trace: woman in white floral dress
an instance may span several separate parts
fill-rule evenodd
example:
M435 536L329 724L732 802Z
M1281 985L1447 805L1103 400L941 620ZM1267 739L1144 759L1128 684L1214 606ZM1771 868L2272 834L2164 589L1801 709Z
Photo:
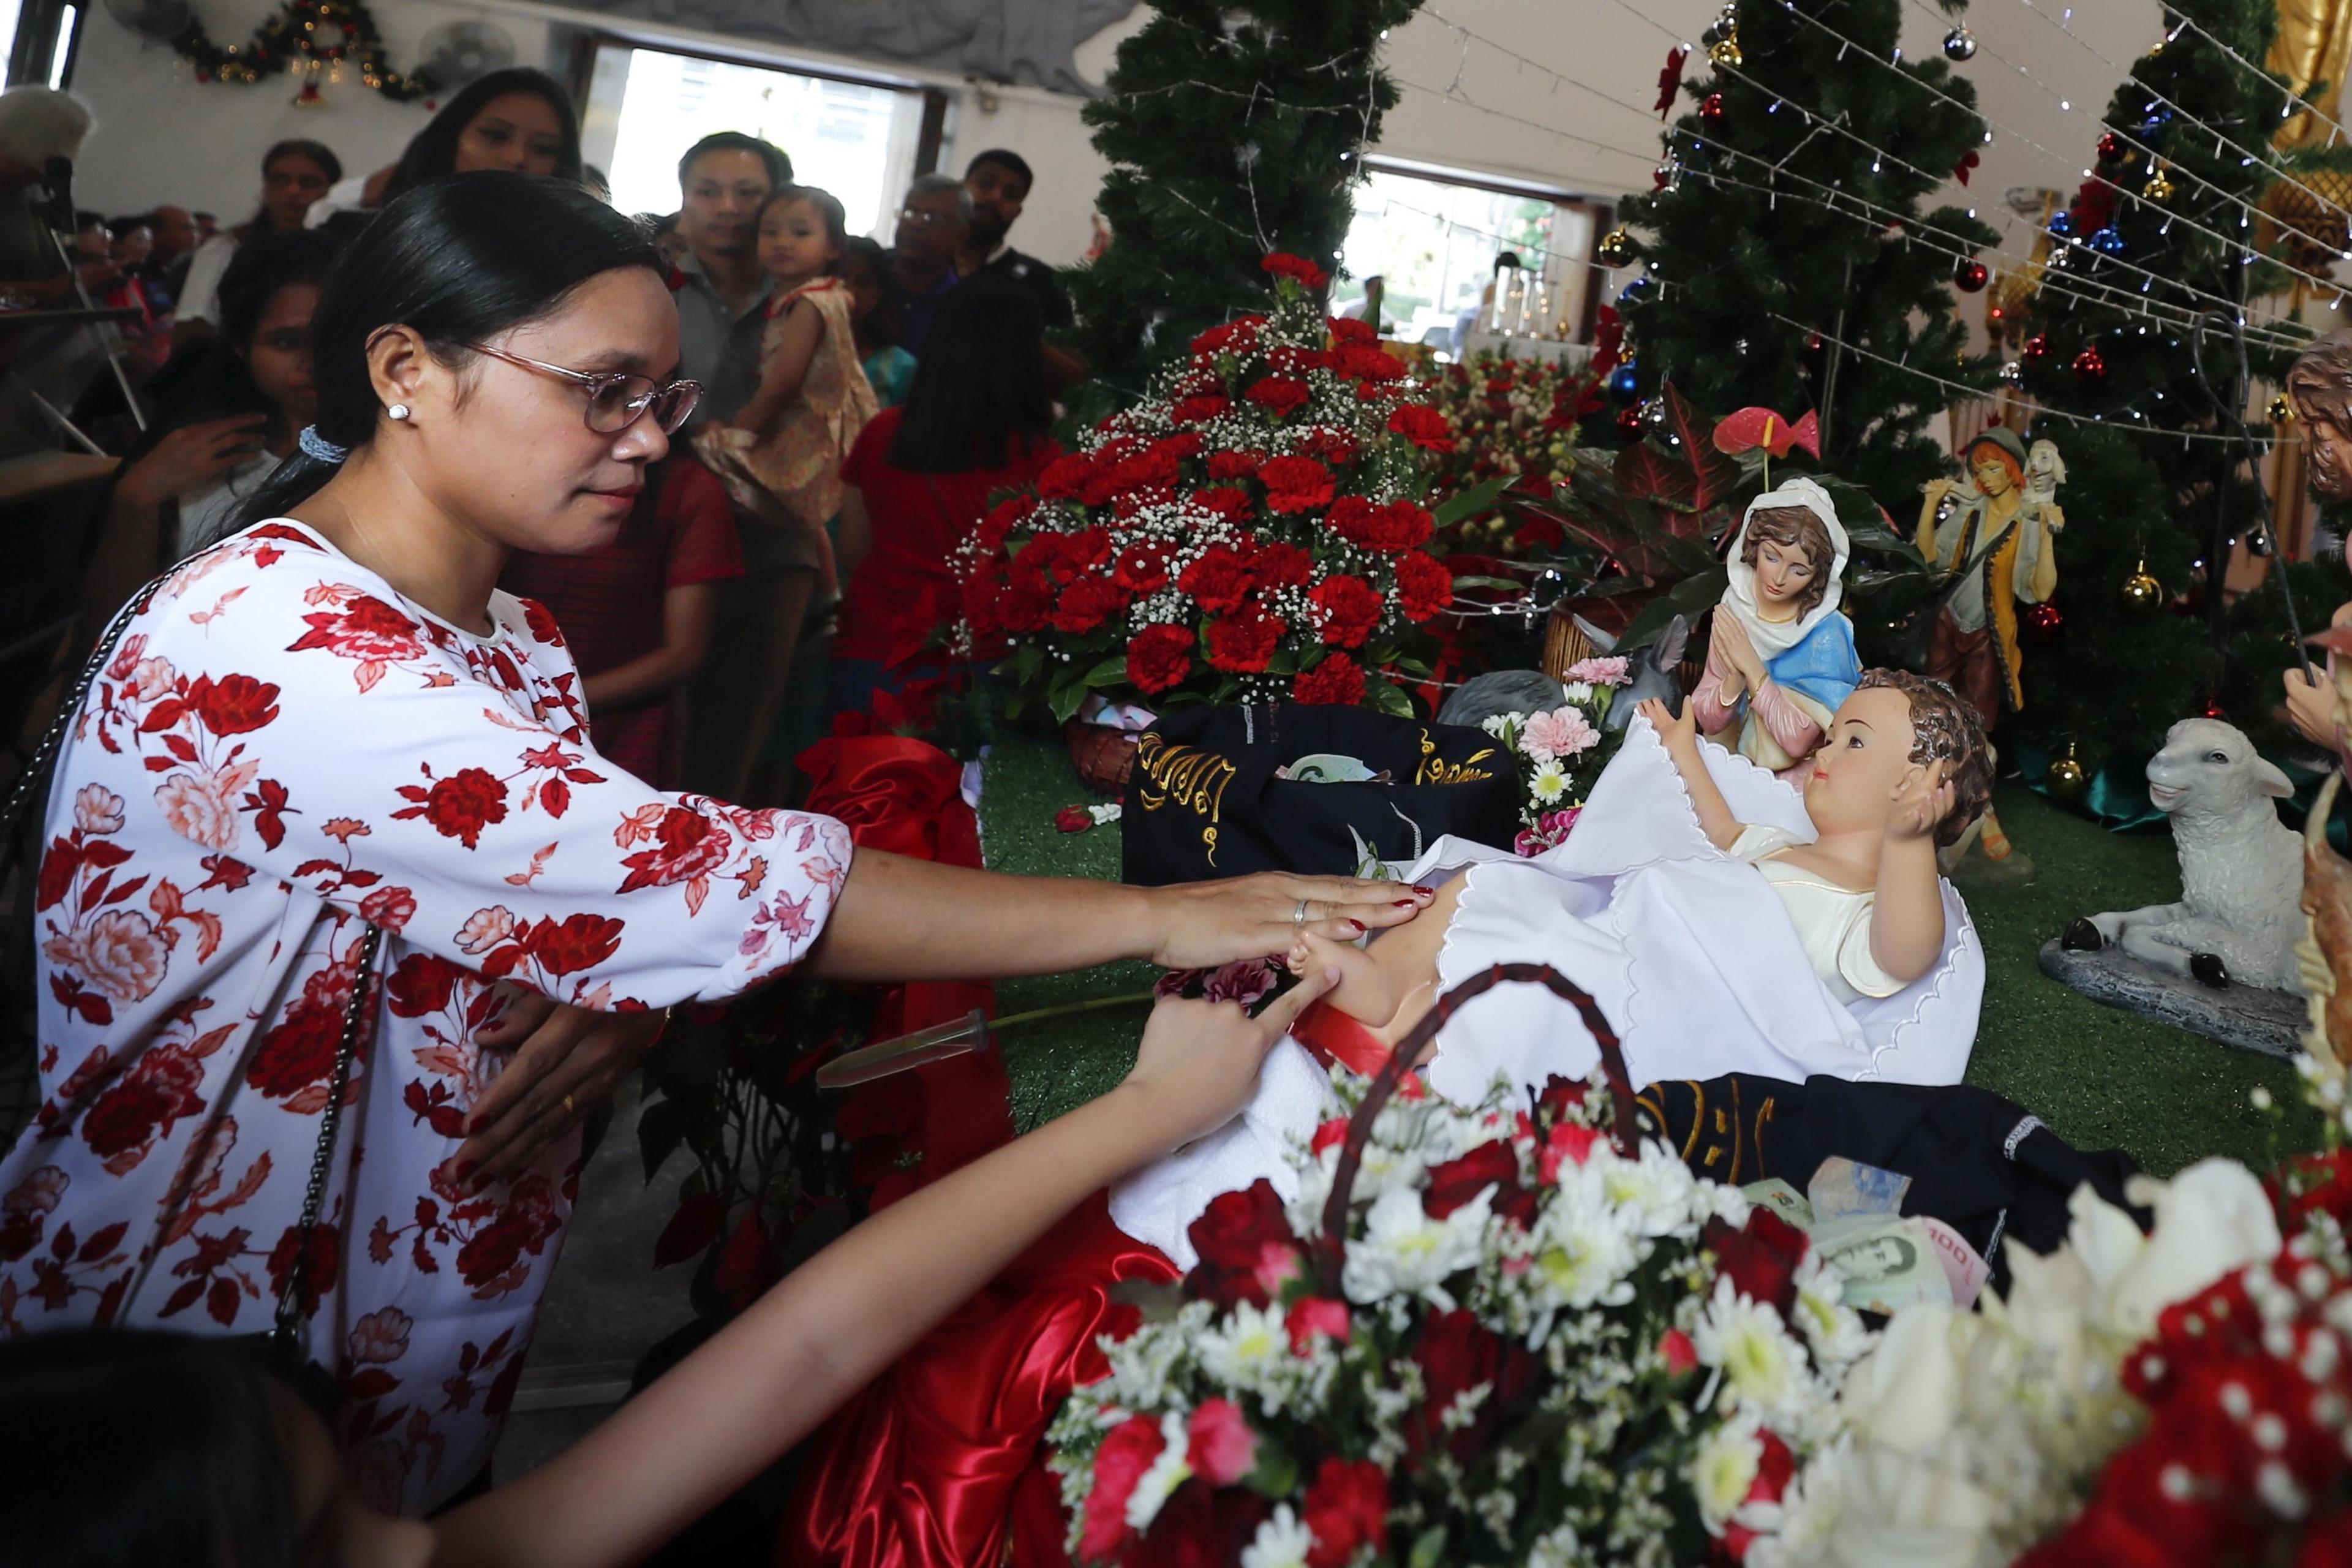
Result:
M1339 880L1275 877L1166 891L989 877L857 851L835 821L656 792L593 753L572 662L546 614L493 589L508 551L587 552L609 541L699 389L672 382L677 321L656 259L633 225L561 181L477 174L423 187L388 207L338 266L315 318L319 425L253 502L254 525L184 564L138 613L73 721L49 793L36 897L42 1106L0 1169L0 1333L100 1322L242 1334L267 1331L298 1257L310 1354L342 1382L341 1438L361 1495L395 1511L429 1510L481 1474L515 1385L574 1193L578 1120L636 1061L670 1004L733 997L805 960L841 978L900 980L1043 972L1130 955L1202 965L1282 948L1299 917L1332 936L1412 917L1420 900L1371 901ZM318 1230L299 1223L362 946L383 932Z

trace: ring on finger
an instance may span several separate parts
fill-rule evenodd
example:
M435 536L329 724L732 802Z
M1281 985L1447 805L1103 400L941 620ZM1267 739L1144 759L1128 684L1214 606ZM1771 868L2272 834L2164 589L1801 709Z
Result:
M567 1116L573 1114L575 1110L574 1097L568 1093L562 1098L562 1110Z
M1307 918L1307 912L1310 900L1306 898L1301 898L1295 908L1291 922L1296 931L1303 929Z

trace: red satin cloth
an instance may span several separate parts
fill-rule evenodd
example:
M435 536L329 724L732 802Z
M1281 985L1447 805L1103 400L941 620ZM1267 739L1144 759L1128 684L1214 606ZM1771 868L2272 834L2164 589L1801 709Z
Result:
M809 1439L776 1547L778 1563L858 1568L1002 1568L1006 1563L1067 1568L1058 1486L1043 1464L1043 1435L1071 1387L1108 1373L1096 1337L1132 1330L1136 1310L1110 1300L1109 1287L1121 1279L1173 1280L1176 1272L1162 1255L1118 1231L1097 1193L869 1385ZM1003 1060L993 1049L956 1058L862 1087L840 1110L835 1131L853 1145L855 1171L873 1184L872 1206L885 1206L1010 1140L1013 1133ZM803 753L799 763L815 783L808 806L848 823L856 844L947 864L981 865L976 817L959 795L960 768L935 747L895 736L829 739ZM885 1003L874 1025L877 1037L916 1030L993 1004L989 986L942 983L902 985Z

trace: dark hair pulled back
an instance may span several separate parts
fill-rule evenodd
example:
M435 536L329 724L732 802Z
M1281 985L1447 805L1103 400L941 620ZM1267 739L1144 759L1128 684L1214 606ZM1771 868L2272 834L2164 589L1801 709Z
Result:
M332 445L356 449L372 440L381 410L368 371L367 346L383 329L400 324L419 334L436 355L455 363L475 344L556 313L576 288L602 273L637 266L660 273L663 266L641 228L570 180L503 172L479 172L428 183L391 202L343 252L328 276L312 324L313 377L319 402L317 433ZM322 487L338 468L298 448L241 508L235 527L285 514Z
M269 1373L243 1342L128 1329L77 1329L22 1335L0 1343L0 1419L8 1430L37 1436L0 1472L0 1506L9 1523L0 1534L0 1568L295 1568L303 1556L282 1415Z
M396 198L423 183L454 174L458 144L466 129L496 99L516 95L536 96L553 109L562 127L562 144L552 176L576 183L582 178L583 161L577 109L562 85L545 71L519 67L494 71L476 79L453 97L410 142L386 186L387 198Z
M949 473L1004 467L1016 448L1024 454L1047 435L1054 418L1043 365L1044 314L1034 297L1016 287L982 278L958 285L940 296L887 459L891 465L907 471Z
M260 166L266 181L269 171L281 160L298 158L310 162L320 169L331 186L342 179L342 168L339 158L331 149L316 140L297 138L283 140L274 143L265 152ZM255 216L240 230L240 238L247 240L266 237L276 230L265 201L257 210Z

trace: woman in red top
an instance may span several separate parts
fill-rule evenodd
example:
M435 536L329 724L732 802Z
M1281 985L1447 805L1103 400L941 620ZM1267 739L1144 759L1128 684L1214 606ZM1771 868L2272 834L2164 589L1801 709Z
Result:
M1018 289L977 280L960 285L940 300L905 406L884 409L865 427L844 465L845 497L836 552L848 583L839 612L828 707L831 713L865 713L875 692L941 673L940 661L923 657L933 632L953 619L960 607L954 553L977 528L994 492L1027 486L1061 452L1046 435L1053 418L1041 353L1042 315L1034 298Z
M612 544L584 556L514 552L501 575L500 587L546 610L561 637L543 637L568 645L581 674L593 745L601 756L660 789L677 788L678 727L674 719L675 697L699 669L708 650L717 582L742 575L743 565L732 512L722 483L691 458L675 451L653 471L628 521Z

